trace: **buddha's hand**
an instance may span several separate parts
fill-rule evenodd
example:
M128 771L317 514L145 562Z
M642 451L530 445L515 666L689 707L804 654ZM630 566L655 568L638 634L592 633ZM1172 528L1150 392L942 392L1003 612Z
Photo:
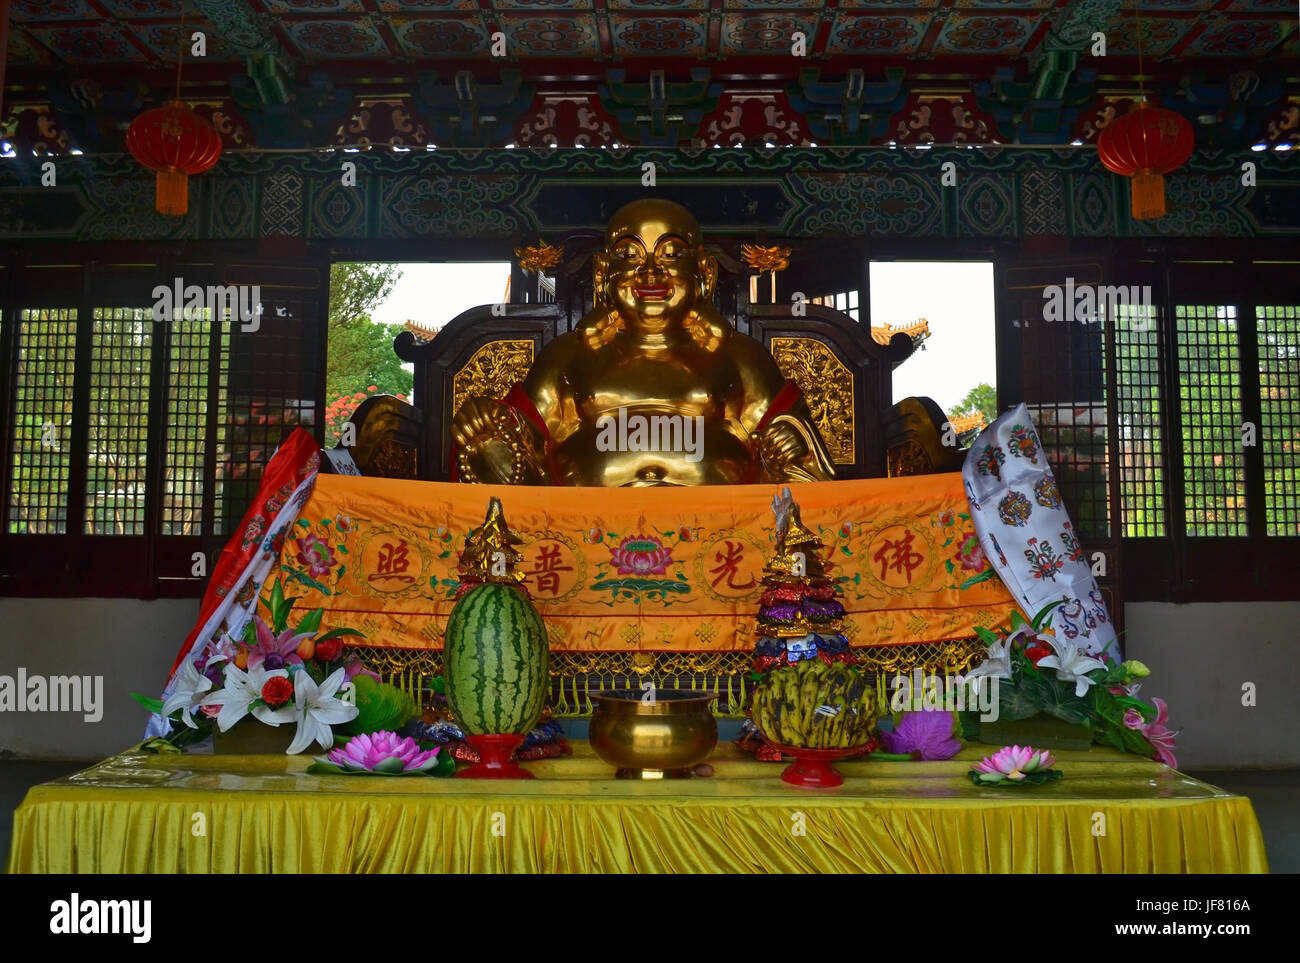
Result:
M834 467L818 438L805 421L795 416L784 414L776 417L756 436L757 450L763 480L771 482L792 482L824 480L834 478Z
M462 481L473 483L502 484L536 484L542 482L544 461L541 441L535 428L521 417L516 410L502 402L484 397L469 397L452 418L451 432L458 449L457 455L459 475Z

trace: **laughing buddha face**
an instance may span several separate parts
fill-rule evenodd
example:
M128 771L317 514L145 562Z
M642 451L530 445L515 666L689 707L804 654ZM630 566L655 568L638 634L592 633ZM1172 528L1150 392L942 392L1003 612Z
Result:
M700 298L711 298L717 273L716 260L703 252L698 224L686 209L670 201L644 200L628 204L615 213L606 231L606 249L595 257L597 289L603 291L605 302L633 325L644 330L661 330L682 323Z

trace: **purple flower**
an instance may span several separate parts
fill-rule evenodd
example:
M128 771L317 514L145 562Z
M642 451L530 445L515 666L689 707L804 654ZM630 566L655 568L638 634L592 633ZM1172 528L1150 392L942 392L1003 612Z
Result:
M881 737L887 752L908 754L919 752L921 759L927 761L945 760L956 754L961 749L961 742L953 736L953 718L951 712L931 710L903 712L893 732L881 732Z
M278 665L268 665L267 670L281 668L288 664L303 665L303 660L297 653L298 647L303 640L314 637L315 632L308 632L295 635L291 629L286 629L277 637L271 629L259 615L255 615L256 644L248 649L248 668L256 668L263 665L264 660L279 659Z

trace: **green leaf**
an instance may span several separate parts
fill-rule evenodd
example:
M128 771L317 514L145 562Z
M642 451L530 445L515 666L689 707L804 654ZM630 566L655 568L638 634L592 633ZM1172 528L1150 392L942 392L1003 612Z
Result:
M404 766L401 759L394 757L389 757L374 765L372 770L377 773L397 774L404 771Z
M1056 608L1062 604L1059 600L1048 604L1035 615L1031 623L1032 628L1037 631L1045 624L1050 624L1050 615Z
M437 767L431 771L431 775L439 777L444 777L454 775L456 768L455 760L450 752L444 747L440 747Z
M950 537L941 545L941 548L945 548L952 544L954 539Z
M341 579L346 572L346 566L341 564L337 572L337 577Z
M133 692L129 695L152 714L160 714L163 705L162 700L145 696L138 693Z
M1039 690L1042 694L1042 707L1045 712L1072 724L1081 724L1090 718L1090 707L1083 697L1074 695L1074 682L1065 682L1040 676L1039 680L1041 684Z
M335 628L316 638L316 644L336 637L355 636L364 638L364 634L357 630L349 628Z
M996 573L992 568L988 568L983 572L967 579L958 586L958 590L966 590L972 586L992 579L996 577Z
M998 635L984 627L976 626L974 630L978 638L987 645L991 646L997 644L1000 640Z
M955 568L954 562L951 560L945 560L945 567L948 574L952 574Z
M278 613L283 606L284 598L281 579L277 577L273 585L270 600L268 604L268 608L272 614L273 618L278 618Z
M300 623L294 634L310 633L314 633L318 630L321 623L324 612L323 608L317 608L306 615Z
M1041 710L1041 700L1031 683L1027 685L1025 679L1015 683L1004 679L999 681L999 718L1008 721L1017 721L1030 718Z
M335 550L345 555L350 554L346 546L340 543L334 546Z
M296 525L297 525L306 529L310 529L310 524L307 520L301 519L296 520Z

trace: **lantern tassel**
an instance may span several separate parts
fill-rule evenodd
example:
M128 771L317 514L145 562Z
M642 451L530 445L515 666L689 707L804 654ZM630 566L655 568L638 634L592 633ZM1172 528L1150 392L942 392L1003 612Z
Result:
M1134 218L1140 220L1160 218L1166 215L1166 201L1164 185L1164 178L1162 174L1148 171L1142 171L1133 175L1131 182L1131 211Z
M175 170L158 170L156 174L156 209L160 214L179 216L187 214L188 208L188 177L184 172Z

